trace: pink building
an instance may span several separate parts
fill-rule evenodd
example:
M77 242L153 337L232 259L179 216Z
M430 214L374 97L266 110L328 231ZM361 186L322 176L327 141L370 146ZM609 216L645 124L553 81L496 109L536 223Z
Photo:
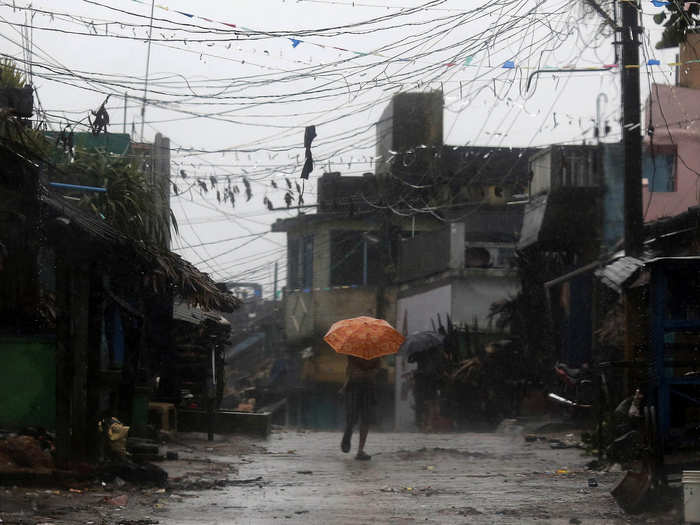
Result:
M655 131L653 138L653 156L650 146L649 137L645 139L643 162L643 208L646 222L665 217L675 216L700 203L700 89L654 84L646 106L647 124L652 123Z

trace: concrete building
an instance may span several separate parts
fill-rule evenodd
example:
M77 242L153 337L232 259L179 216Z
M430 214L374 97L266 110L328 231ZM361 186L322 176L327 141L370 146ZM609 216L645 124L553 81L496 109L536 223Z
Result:
M319 213L276 221L271 231L287 233L287 286L284 291L284 326L287 344L291 354L302 359L301 384L289 407L299 424L320 428L334 428L342 424L342 408L338 405L337 390L345 379L346 358L333 352L322 338L333 323L342 319L365 315L383 318L396 326L396 287L388 282L392 267L396 265L399 238L434 228L436 221L426 216L411 218L364 209L353 211L353 188L367 183L372 184L373 175L366 177L340 177L336 174L326 174L321 179L318 193ZM386 371L381 388L393 392L393 364L391 359L385 359ZM390 405L380 410L390 412L391 396L381 395ZM341 184L351 193L339 191Z
M284 296L284 324L289 351L303 356L302 399L295 400L303 424L332 428L342 423L342 411L336 406L337 390L344 380L346 358L336 355L321 339L336 320L363 315L383 318L406 334L430 328L435 315L450 315L457 324L478 325L487 331L489 307L517 290L517 281L510 263L520 231L523 207L508 202L528 188L528 157L534 150L514 148L458 147L442 145L442 95L438 93L397 95L377 123L377 171L360 177L344 177L337 173L326 173L318 181L317 212L275 222L271 231L287 233L288 281ZM383 399L390 399L384 409L386 427L410 428L413 411L410 398L402 393L406 388L405 368L395 370L391 357L386 363ZM420 213L427 203L434 203L430 213Z
M643 207L646 222L678 215L699 203L698 181L700 176L700 115L697 109L700 105L700 33L688 32L686 40L679 45L679 61L682 65L677 72L677 85L653 84L650 95L646 102L646 129L654 128L653 143L648 134L645 140L643 186Z
M381 174L394 169L391 160L397 153L403 153L414 148L443 147L443 108L444 102L442 92L435 91L426 93L402 93L395 95L385 109L376 125L377 144L376 149L376 173Z
M647 123L654 126L653 148L648 136L645 140L645 150L643 170L643 208L646 222L661 218L675 216L700 203L698 192L698 183L700 171L700 122L697 108L700 108L700 77L696 83L688 87L660 85L654 84L651 95L647 101Z
M471 333L483 343L499 339L504 335L494 328L489 315L493 304L513 296L519 291L519 280L512 262L522 223L523 204L506 206L474 206L461 210L465 217L460 221L452 223L438 231L422 234L404 242L401 247L399 263L399 280L397 296L397 328L405 334L435 329L442 320L450 319L452 323L469 327ZM408 379L416 366L409 363L406 355L398 355L396 362L395 405L395 430L415 430L414 401Z

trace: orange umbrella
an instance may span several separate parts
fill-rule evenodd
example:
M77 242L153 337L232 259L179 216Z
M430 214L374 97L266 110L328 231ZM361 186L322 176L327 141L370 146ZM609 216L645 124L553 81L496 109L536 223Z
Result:
M368 360L396 353L405 338L385 320L364 316L335 322L323 338L337 353L355 356Z

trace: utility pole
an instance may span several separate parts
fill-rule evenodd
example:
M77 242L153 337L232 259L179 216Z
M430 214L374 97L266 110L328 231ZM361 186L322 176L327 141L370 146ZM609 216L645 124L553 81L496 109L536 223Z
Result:
M587 4L597 12L615 32L617 36L615 44L621 46L621 61L620 66L622 101L622 134L624 149L624 244L626 256L640 256L643 249L642 170L641 162L642 152L639 45L640 46L639 36L641 32L638 21L640 9L639 0L621 0L622 26L617 26L617 15L614 19L594 0L585 0Z
M641 257L643 251L644 231L643 227L641 158L642 153L639 46L639 36L641 32L638 24L639 0L626 0L621 2L622 26L618 34L622 52L621 76L622 90L622 133L624 148L624 240L625 256ZM646 344L646 332L642 317L646 306L638 290L626 289L623 298L625 317L625 361L634 361L638 350ZM624 388L627 393L633 391L633 376L630 369L625 369Z
M152 35L155 0L152 0L150 15L150 21L148 39L147 50L146 69L144 83L144 90L143 101L141 111L141 116L142 120L141 125L141 142L144 142L144 130L146 106L149 79Z
M619 32L622 51L621 77L622 87L622 120L623 128L622 133L624 148L624 247L627 256L640 256L643 249L642 172L642 137L641 133L639 41L641 30L638 24L639 9L638 0L626 0L621 2L622 18L622 26Z
M639 256L643 253L644 230L642 202L642 151L639 48L641 31L638 21L640 9L639 0L621 0L621 26L617 26L617 15L614 20L597 4L596 0L585 0L614 30L617 36L615 44L621 47L621 60L617 62L620 68L622 99L622 140L624 148L624 247L626 256ZM645 332L642 320L642 314L645 308L639 292L627 289L624 294L625 324L625 360L634 361L636 348L646 343ZM624 391L631 391L631 378L630 369L625 369ZM618 54L616 47L616 59Z
M273 301L277 301L278 281L278 261L274 261L274 280L273 297Z

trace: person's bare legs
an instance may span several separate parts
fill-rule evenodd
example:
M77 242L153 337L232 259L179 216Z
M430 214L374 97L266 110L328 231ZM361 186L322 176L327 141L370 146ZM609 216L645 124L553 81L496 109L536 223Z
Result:
M346 425L341 443L341 448L342 452L346 453L350 451L351 445L351 440L353 429L353 424L349 422Z
M364 449L369 429L369 424L363 421L362 421L359 428L359 441L357 454L356 459L370 459L371 457L364 452Z

